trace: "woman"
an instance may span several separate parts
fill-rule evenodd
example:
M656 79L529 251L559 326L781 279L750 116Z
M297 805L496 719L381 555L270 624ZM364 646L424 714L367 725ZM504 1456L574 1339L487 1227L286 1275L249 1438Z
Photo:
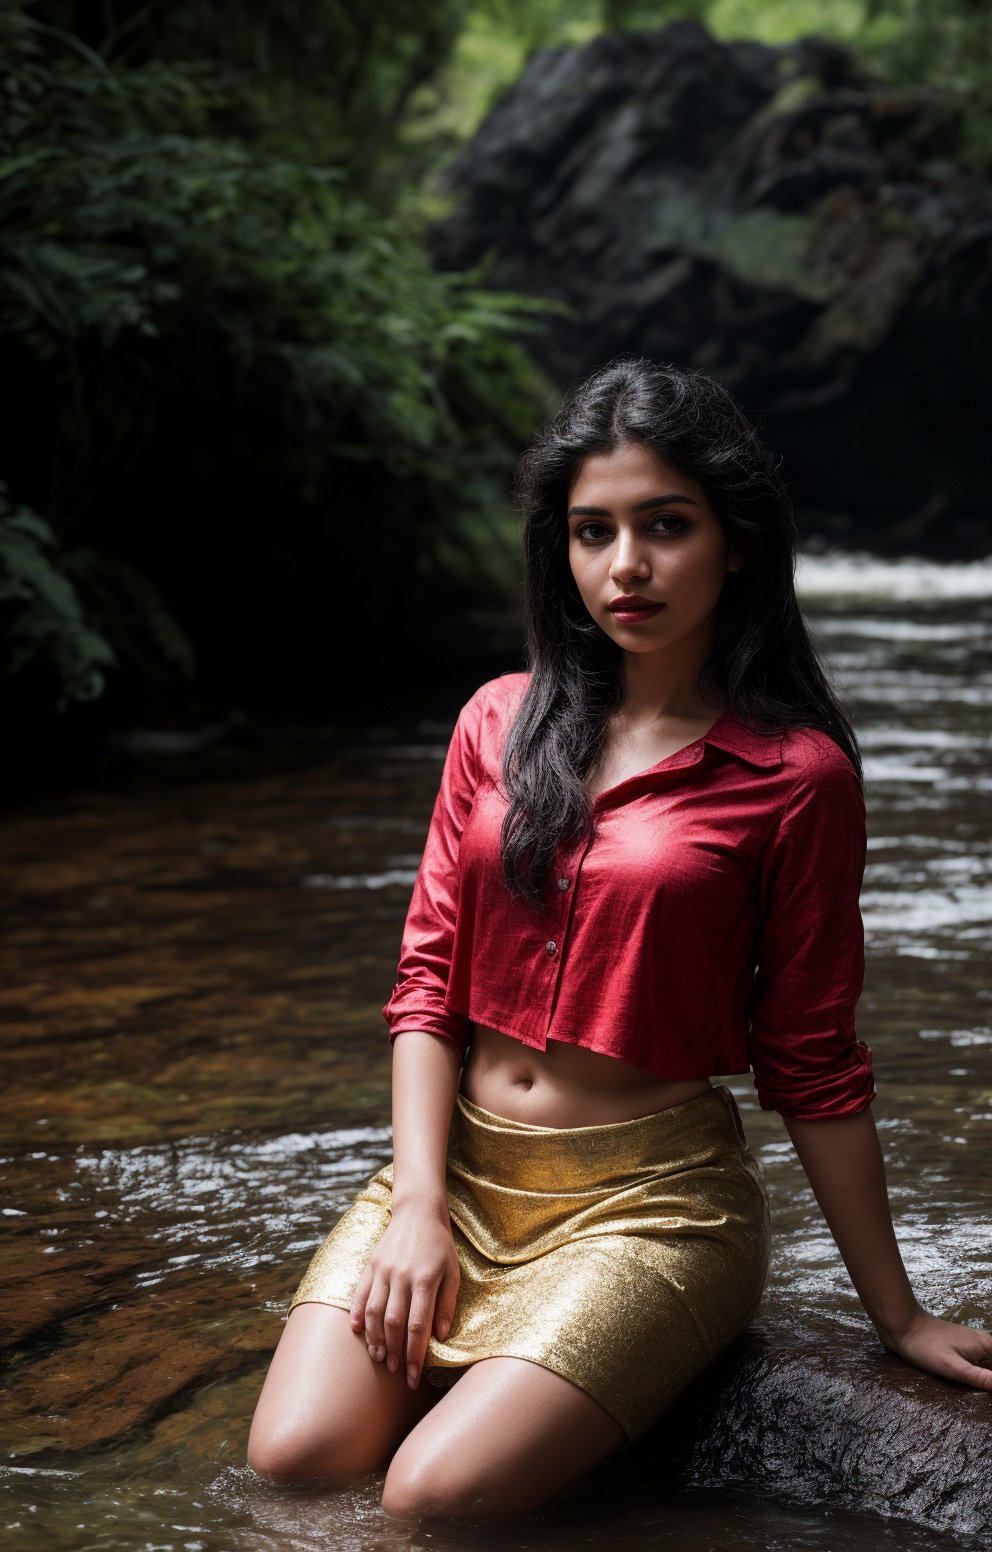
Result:
M458 717L406 925L397 983L384 1011L394 1044L393 1164L371 1180L320 1249L296 1295L253 1420L249 1462L279 1481L318 1477L338 1483L387 1467L382 1504L389 1514L479 1517L530 1511L640 1433L748 1323L762 1293L768 1258L767 1198L729 1090L711 1078L753 1068L761 1106L779 1109L862 1301L884 1345L918 1367L992 1391L992 1337L930 1316L914 1298L894 1238L874 1120L870 1055L853 1030L864 960L858 898L866 848L856 741L819 667L794 598L792 510L774 463L730 395L702 374L622 357L575 387L519 465L516 493L525 517L531 671L484 684Z

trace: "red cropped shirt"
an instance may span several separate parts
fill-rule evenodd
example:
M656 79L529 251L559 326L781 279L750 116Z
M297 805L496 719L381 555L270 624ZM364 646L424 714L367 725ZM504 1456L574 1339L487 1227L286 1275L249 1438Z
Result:
M403 933L397 983L383 1011L391 1036L415 1029L449 1039L464 1056L474 1021L542 1050L553 1039L622 1059L665 1081L753 1071L760 1105L800 1120L856 1114L874 1099L869 1048L855 1037L854 1011L863 983L863 931L858 901L866 850L864 801L856 772L830 737L808 728L777 734L752 732L728 709L703 738L595 798L589 836L557 852L539 906L528 906L506 888L501 874L500 833L507 802L500 775L505 738L527 684L527 674L510 674L484 684L462 709L455 727Z

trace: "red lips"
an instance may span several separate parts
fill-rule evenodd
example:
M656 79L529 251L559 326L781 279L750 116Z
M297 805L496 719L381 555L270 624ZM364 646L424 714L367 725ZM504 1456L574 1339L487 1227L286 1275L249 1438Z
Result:
M644 598L640 595L623 595L612 600L608 607L617 623L630 627L649 622L664 608L664 604Z
M625 612L659 608L664 606L658 601L649 599L639 595L621 595L612 600L607 607L610 611Z

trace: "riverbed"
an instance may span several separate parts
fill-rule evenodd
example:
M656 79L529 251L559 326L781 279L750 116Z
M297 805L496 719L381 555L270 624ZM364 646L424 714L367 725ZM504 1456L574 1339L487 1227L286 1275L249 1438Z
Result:
M541 1516L509 1526L417 1529L381 1517L376 1480L349 1492L268 1487L243 1465L248 1423L287 1300L315 1246L357 1185L388 1157L388 1045L380 1010L392 984L401 927L451 724L469 685L420 700L390 722L345 722L273 742L230 735L198 748L132 740L130 763L94 786L25 804L0 822L7 920L2 953L6 1092L1 1164L4 1247L0 1309L7 1364L1 1413L0 1526L10 1552L94 1548L115 1552L315 1552L319 1549L526 1548L832 1549L934 1551L982 1544L966 1508L851 1488L852 1472L732 1483L661 1482L649 1448L630 1452ZM805 557L801 573L807 617L852 711L865 754L870 840L862 901L869 962L858 1033L872 1048L878 1093L875 1105L901 1247L919 1298L935 1312L992 1329L992 1014L988 970L992 908L989 855L992 563L952 566L825 554ZM768 1344L843 1355L853 1380L900 1362L881 1350L819 1215L778 1115L757 1109L749 1076L729 1079L773 1199L773 1271L755 1326ZM988 1427L992 1397L943 1386Z

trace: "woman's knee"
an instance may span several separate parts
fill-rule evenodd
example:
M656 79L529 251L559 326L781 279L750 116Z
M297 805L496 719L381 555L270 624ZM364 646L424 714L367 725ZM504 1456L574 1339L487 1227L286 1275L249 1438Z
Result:
M430 1416L409 1434L394 1454L386 1476L381 1506L387 1514L400 1518L497 1519L530 1514L543 1507L622 1444L625 1435L619 1423L592 1398L553 1371L517 1358L492 1358L471 1366Z
M480 1517L486 1512L479 1501L473 1504L470 1486L450 1469L420 1460L408 1461L395 1457L387 1473L382 1496L382 1509L389 1516L406 1519L440 1517L447 1518Z
M382 1508L387 1515L402 1519L489 1519L530 1512L544 1502L544 1495L538 1490L530 1502L527 1492L509 1492L507 1484L493 1483L485 1472L474 1472L472 1462L455 1459L442 1460L400 1450L388 1469L382 1495Z
M371 1442L363 1439L359 1431L317 1431L302 1423L289 1423L273 1429L252 1425L247 1452L248 1465L258 1475L272 1482L287 1483L318 1479L337 1485L345 1485L379 1468L384 1464Z

